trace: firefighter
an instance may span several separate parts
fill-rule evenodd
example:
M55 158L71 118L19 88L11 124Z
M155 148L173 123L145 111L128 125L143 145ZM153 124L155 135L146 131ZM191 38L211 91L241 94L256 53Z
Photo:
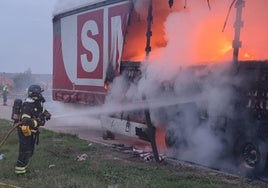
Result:
M39 140L39 132L38 127L45 125L45 121L49 120L51 118L51 114L43 107L43 103L46 101L42 95L43 89L38 85L31 85L28 89L28 95L22 105L21 114L21 122L17 129L18 133L19 141L19 155L16 163L15 172L17 174L22 174L26 173L26 170L30 160L33 155L34 151L35 144L38 144Z
M6 106L7 104L8 88L8 87L9 86L5 85L4 84L2 93L3 99L3 105Z

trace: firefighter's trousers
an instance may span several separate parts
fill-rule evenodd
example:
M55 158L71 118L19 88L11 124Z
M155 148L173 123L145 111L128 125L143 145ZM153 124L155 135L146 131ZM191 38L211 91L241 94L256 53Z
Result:
M7 105L7 93L3 93L3 105Z
M16 129L18 130L19 144L19 154L18 159L16 163L15 172L17 174L24 174L31 158L34 152L35 142L35 135L33 134L30 136L25 136L22 132L20 126Z

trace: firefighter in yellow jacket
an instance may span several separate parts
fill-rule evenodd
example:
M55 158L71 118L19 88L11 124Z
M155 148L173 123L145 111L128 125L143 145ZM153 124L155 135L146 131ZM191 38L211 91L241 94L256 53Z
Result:
M51 114L42 106L45 100L42 94L43 91L39 85L31 85L28 89L28 96L25 100L22 105L21 114L21 123L18 127L19 145L19 155L16 163L15 172L17 174L23 174L25 173L30 160L33 155L34 151L35 144L38 144L39 138L39 132L38 127L45 125L45 121L49 120L51 118Z

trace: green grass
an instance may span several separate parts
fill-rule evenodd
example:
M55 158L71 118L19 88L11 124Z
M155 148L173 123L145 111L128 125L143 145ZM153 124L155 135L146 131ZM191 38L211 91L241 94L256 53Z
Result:
M85 188L89 187L96 188L106 188L110 185L117 185L118 188L155 188L202 187L264 187L268 184L253 181L248 182L241 178L237 179L228 177L220 176L215 173L209 173L189 167L175 166L165 162L159 164L153 161L146 162L129 153L120 152L111 147L104 146L79 139L76 135L65 134L52 132L41 128L40 143L36 146L35 153L32 159L27 173L23 175L18 176L14 174L14 168L18 153L18 141L16 131L12 133L5 144L0 150L0 154L4 154L5 158L0 161L0 188L2 183L21 187L34 188L38 187L51 188ZM1 142L5 135L12 126L12 122L4 120L0 120L0 140ZM77 157L83 154L87 154L88 158L83 161L76 161Z

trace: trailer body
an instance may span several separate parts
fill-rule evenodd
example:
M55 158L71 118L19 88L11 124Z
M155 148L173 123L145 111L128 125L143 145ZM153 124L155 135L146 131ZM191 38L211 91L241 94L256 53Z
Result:
M123 46L123 34L125 33L131 4L126 0L112 0L110 1L93 1L88 5L56 15L53 20L53 95L53 99L59 101L78 103L97 104L103 103L106 94L105 83L107 76L108 67L112 68L115 75L119 74L120 66L120 62Z
M53 23L53 100L70 103L80 103L92 105L103 104L107 95L107 86L118 76L125 76L127 81L132 83L140 79L141 74L140 65L142 61L150 51L155 42L151 40L151 26L156 28L163 23L165 18L155 14L154 20L155 24L151 25L150 6L145 7L147 20L140 19L139 14L133 10L133 0L94 0L85 5L54 15ZM171 103L155 110L162 117L161 122L164 126L166 147L172 150L179 151L190 144L191 135L184 139L177 134L185 124L180 124L191 114L191 123L195 130L202 126L207 127L224 143L221 158L232 159L232 163L239 168L242 175L255 175L264 171L267 163L268 133L268 61L239 61L235 52L234 65L223 76L228 75L234 81L213 86L221 87L223 92L227 88L233 93L232 102L228 103L232 111L231 115L226 112L212 116L208 116L208 109L199 108L204 101L195 98L182 102L178 99ZM139 111L127 111L101 117L102 124L107 130L149 141L152 143L152 148L157 156L154 140L155 131L151 121L149 109L145 108ZM191 82L194 96L202 94L204 90L203 83L210 79L214 79L209 70L206 75L199 74L200 70L207 69L207 67L196 66L185 68L197 82ZM174 82L169 83L161 82L158 89L162 94L168 90L171 94L176 94ZM238 42L240 45L239 36L234 41L234 48L239 49ZM157 43L158 47L165 46L165 39ZM106 133L102 138L107 139L110 134ZM177 122L171 126L167 126L171 122ZM137 48L141 43L144 48ZM168 114L171 108L173 113ZM222 101L223 106L227 101ZM160 35L158 39L164 36Z

